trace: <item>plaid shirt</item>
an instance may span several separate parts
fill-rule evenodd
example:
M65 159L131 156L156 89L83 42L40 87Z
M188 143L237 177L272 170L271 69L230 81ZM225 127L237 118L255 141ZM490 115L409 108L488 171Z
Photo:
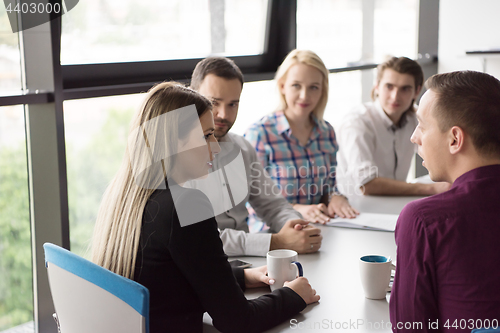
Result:
M292 204L320 204L322 195L328 195L333 192L337 192L335 174L335 169L337 165L336 156L338 149L334 129L327 121L322 122L313 117L315 124L307 143L304 147L293 134L283 111L277 111L264 117L248 129L245 134L245 138L255 147L258 158L264 168L279 186L284 197Z

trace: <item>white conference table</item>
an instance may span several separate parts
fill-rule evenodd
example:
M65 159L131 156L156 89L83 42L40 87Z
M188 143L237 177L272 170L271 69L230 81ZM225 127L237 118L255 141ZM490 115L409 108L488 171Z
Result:
M393 232L372 231L359 229L350 229L318 225L322 231L323 239L321 248L317 253L299 255L299 260L302 264L305 276L313 287L322 298L318 303L307 306L302 312L267 332L307 332L327 330L347 332L391 332L389 314L389 293L384 300L371 300L365 299L359 276L358 262L361 256L371 254L389 256L395 260L396 256L396 247ZM404 206L409 202L420 197L383 197L367 196L350 198L351 205L362 212L378 213L399 214ZM269 288L248 289L245 293L247 298L251 299L270 292ZM255 268L266 264L266 259L262 257L245 257L241 259L252 263ZM212 320L209 315L205 313L204 320L204 332L218 332L211 324Z

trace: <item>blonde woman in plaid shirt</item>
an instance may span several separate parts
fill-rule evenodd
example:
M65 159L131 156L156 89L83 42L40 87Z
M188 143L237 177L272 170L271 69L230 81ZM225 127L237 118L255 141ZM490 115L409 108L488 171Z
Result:
M278 69L275 79L280 93L280 105L278 110L266 116L249 128L244 136L255 148L260 162L280 187L282 193L293 206L306 219L313 222L325 223L335 216L354 218L359 213L337 189L335 176L337 144L333 127L322 118L328 99L328 71L320 58L313 51L295 50L290 52Z

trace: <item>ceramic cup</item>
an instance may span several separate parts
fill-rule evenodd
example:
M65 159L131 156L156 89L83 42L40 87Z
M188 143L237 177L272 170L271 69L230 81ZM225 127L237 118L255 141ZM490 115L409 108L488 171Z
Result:
M267 262L268 276L276 281L274 284L270 286L272 291L282 287L286 281L291 281L299 276L303 276L303 272L301 264L297 262L298 256L297 252L292 250L275 250L267 252Z
M396 266L393 264L391 259L387 257L379 255L367 255L360 258L359 265L361 282L367 299L383 299L386 297L386 293L391 290L390 284L391 272Z

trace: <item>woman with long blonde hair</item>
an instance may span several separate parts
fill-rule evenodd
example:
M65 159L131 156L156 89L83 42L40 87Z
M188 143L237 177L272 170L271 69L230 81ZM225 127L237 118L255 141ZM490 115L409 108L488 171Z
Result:
M223 250L211 204L207 197L200 191L182 187L188 180L206 177L210 170L213 157L220 149L214 137L214 125L210 102L196 92L177 83L161 83L149 91L142 107L133 119L125 156L120 169L105 193L100 207L93 238L92 260L103 267L143 284L150 290L150 332L201 332L203 311L209 312L215 327L222 331L261 331L272 327L302 310L306 305L317 301L319 297L304 278L298 278L272 293L254 300L247 300L242 291L247 287L257 287L274 283L266 275L266 266L250 269L231 269Z
M287 55L274 77L280 94L280 102L278 110L264 117L247 130L245 137L256 149L259 160L270 175L279 185L284 196L305 219L314 222L325 223L335 216L354 218L359 213L337 189L336 176L336 154L338 150L334 129L323 117L328 98L329 83L328 78L329 73L320 57L310 50L293 50Z

